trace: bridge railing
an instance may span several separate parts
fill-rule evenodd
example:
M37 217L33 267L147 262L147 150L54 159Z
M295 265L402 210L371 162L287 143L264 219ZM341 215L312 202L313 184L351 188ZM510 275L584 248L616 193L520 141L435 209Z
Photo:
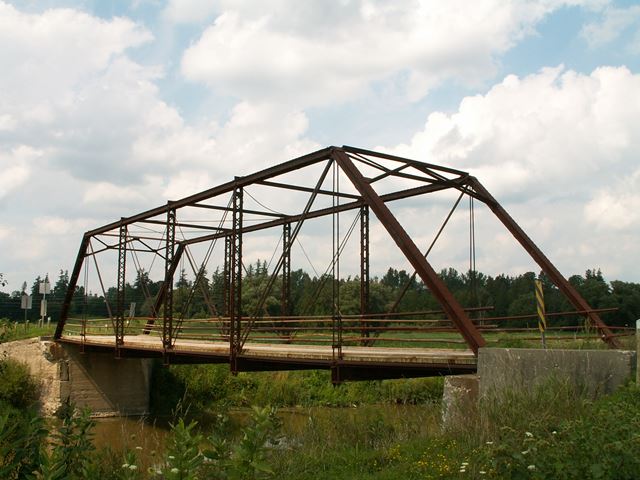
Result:
M450 320L443 318L433 311L391 313L389 314L345 315L338 319L325 315L295 316L275 316L252 319L252 327L248 337L248 343L332 346L343 346L420 348L421 347L466 348L466 343ZM522 315L504 316L483 316L472 320L485 337L489 345L511 344L515 342L533 342L532 346L540 340L536 313ZM587 310L546 313L549 318L546 341L557 342L600 340L601 336L590 322ZM176 330L176 342L189 341L230 343L230 317L185 318ZM86 319L70 318L64 335L75 337L115 337L114 326L108 318ZM161 342L162 324L149 326L150 317L136 317L127 320L124 329L124 341L142 335L145 329ZM616 337L632 337L636 330L629 326L610 326ZM616 309L597 309L596 313L607 313ZM248 317L240 322L249 322Z

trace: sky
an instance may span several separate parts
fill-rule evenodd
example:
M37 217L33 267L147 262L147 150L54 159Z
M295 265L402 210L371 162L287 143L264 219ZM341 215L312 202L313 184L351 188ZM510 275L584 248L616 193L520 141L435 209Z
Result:
M71 269L84 231L329 145L354 145L464 170L479 178L566 276L592 268L601 268L606 278L639 282L640 238L640 3L602 0L478 1L278 0L147 0L121 1L43 0L0 2L0 270L9 283L2 290L12 291L41 274L56 277L60 269ZM489 273L522 273L535 268L486 212L477 213L477 270ZM465 268L464 254L449 252L444 244L433 266ZM447 213L444 205L398 213L415 226L426 212ZM373 254L374 273L381 273L399 257ZM464 251L462 218L448 245ZM379 238L377 248L382 251L388 239Z

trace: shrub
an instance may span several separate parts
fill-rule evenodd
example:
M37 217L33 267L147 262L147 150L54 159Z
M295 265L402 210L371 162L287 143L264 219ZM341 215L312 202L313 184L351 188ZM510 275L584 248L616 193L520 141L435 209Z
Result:
M522 395L512 410L505 411L500 429L490 429L493 433L484 443L470 466L470 472L486 471L492 478L551 478L559 480L590 479L630 480L640 478L640 459L637 455L640 445L640 439L637 434L640 429L640 389L634 385L626 387L614 394L591 403L568 394L569 389L556 384L544 398L541 394ZM547 407L544 403L533 404L537 400L550 401L554 398L560 401ZM520 420L515 419L517 408L521 408ZM531 401L524 410L526 398ZM537 407L540 412L539 416L534 415Z
M32 407L37 401L39 397L39 385L30 374L26 365L9 358L0 359L0 403L8 404L15 408L22 409Z
M71 404L65 404L60 413L61 423L51 434L51 448L48 455L44 457L40 469L43 478L50 480L77 480L89 478L96 478L99 468L93 456L95 448L92 442L92 429L96 423L90 418L90 412L87 408L79 411Z
M26 478L41 466L43 447L47 432L43 425L42 419L32 411L26 411L22 412L5 405L0 416L0 479L13 479Z

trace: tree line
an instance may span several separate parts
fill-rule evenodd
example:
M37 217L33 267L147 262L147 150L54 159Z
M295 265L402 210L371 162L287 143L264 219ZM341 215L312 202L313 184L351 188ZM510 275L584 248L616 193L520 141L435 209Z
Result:
M346 277L336 283L337 297L330 276L312 276L301 269L291 271L290 300L287 313L282 311L282 278L277 278L267 296L263 295L270 276L266 261L259 260L245 269L242 282L242 313L247 316L310 315L330 315L335 298L343 315L360 313L360 282L358 277ZM535 313L534 279L542 279L547 313L574 310L559 290L542 274L538 276L533 271L514 276L503 274L493 276L474 271L462 273L452 268L446 268L439 273L440 278L463 306L492 308L487 311L472 313L476 317L515 316ZM568 280L594 309L617 308L617 312L602 314L603 319L610 325L631 326L640 315L640 284L615 280L607 283L599 269L589 269L582 275L572 275ZM432 294L419 279L411 280L411 272L389 268L384 275L370 279L368 313L385 313L390 311L401 293L406 290L395 311L402 312L439 310L440 306ZM217 268L211 275L203 269L194 280L188 278L185 271L181 271L174 285L174 317L189 318L203 318L226 314L226 291L223 273ZM151 280L147 272L140 270L132 283L127 282L125 288L126 314L134 316L153 316L154 299L161 288L163 282ZM70 317L108 317L108 305L115 309L117 294L116 287L109 287L105 297L94 292L86 292L78 285L71 304ZM22 289L8 293L0 292L0 317L20 322L25 317L20 303L23 292L31 293L34 308L28 312L28 319L38 318L40 301L39 285L44 279L38 276L29 288L25 281ZM62 303L69 284L69 273L61 269L57 278L52 284L51 294L47 295L49 315L54 322L59 319ZM557 325L574 324L576 317L569 316L552 320ZM526 324L525 319L512 325Z

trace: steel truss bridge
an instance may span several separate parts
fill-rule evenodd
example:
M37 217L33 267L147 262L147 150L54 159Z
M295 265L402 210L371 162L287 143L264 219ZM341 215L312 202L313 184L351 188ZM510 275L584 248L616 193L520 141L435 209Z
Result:
M462 199L484 203L575 308L574 314L584 315L597 336L613 348L618 346L617 336L600 318L601 310L593 310L516 222L476 178L463 171L353 147L329 147L246 176L86 232L82 238L55 334L56 341L79 344L86 351L114 351L117 357L159 357L167 363L229 363L231 371L330 368L334 382L350 379L424 376L475 371L477 351L488 343L482 333L497 329L495 324L508 318L477 317L482 308L463 308L426 259ZM373 221L390 235L385 248L397 248L415 270L411 280L418 276L440 305L440 311L402 312L397 308L410 283L387 311L372 312L370 301L370 225ZM291 283L292 249L299 244L303 227L323 219L319 229L331 239L331 259L320 284L331 290L332 308L323 315L292 314ZM391 210L393 203L409 199L413 205L423 206L424 197L443 191L453 192L454 204L425 254ZM153 299L142 283L152 315L142 318L127 312L126 284L132 261L137 273L144 272L141 256L149 257L163 269L161 286ZM246 278L246 246L257 247L280 234L268 275L249 306L243 302L243 282ZM340 258L345 256L345 242L359 228L359 252L348 256L358 264L359 307L356 313L344 314L341 305ZM84 271L84 295L88 295L87 278L93 277L105 300L107 315L103 319L70 318L70 311ZM222 266L224 304L214 302L202 279L215 251ZM195 276L179 312L176 306L175 284L178 268L187 264ZM203 318L190 318L185 308L197 293L205 298L208 312ZM106 257L117 293L109 297L99 265L101 257ZM279 315L268 315L264 303L279 290ZM264 204L265 197L280 205L277 210ZM349 229L343 226L346 215L354 216ZM196 259L198 247L203 261Z

